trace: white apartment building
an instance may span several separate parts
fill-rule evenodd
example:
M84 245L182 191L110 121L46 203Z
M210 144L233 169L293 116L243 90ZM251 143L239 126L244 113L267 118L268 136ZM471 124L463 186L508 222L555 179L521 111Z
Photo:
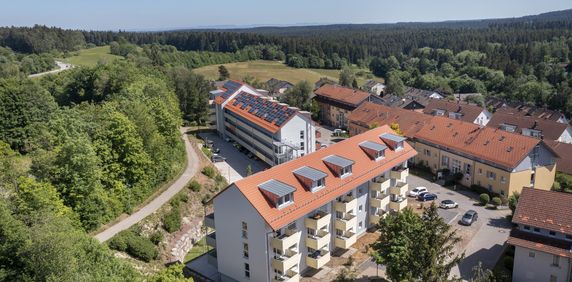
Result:
M528 188L523 188L512 222L518 226L512 231L507 243L515 247L514 263L512 276L514 282L529 281L572 282L572 194Z
M216 280L227 281L298 281L302 273L323 268L329 262L334 250L350 248L367 229L374 226L389 212L400 211L407 206L406 194L408 189L406 179L408 174L407 161L418 153L402 137L395 135L388 126L383 126L345 140L341 142L235 182L213 198L214 213L205 218L205 225L215 232L209 235L207 242L216 249L206 255L212 267L216 267L218 273ZM202 269L191 269L199 274Z
M271 166L283 163L310 153L316 150L315 128L309 112L301 111L297 108L290 107L286 104L276 102L262 95L253 88L240 82L234 81L227 81L215 99L216 123L217 132L224 138L229 138L238 143Z

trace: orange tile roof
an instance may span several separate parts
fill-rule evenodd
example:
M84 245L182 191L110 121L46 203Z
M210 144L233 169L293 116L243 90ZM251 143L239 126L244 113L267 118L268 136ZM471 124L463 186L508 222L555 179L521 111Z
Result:
M422 143L426 141L440 146L446 148L487 161L493 164L497 164L505 168L511 169L517 166L531 151L541 140L488 127L482 128L475 124L447 118L435 116L420 131L415 134L415 138Z
M315 90L316 96L320 96L325 97L329 99L348 104L352 105L356 107L369 98L370 94L363 91L345 87L337 85L326 84Z
M364 141L383 143L378 136L384 133L394 133L388 126L383 126L345 140L302 157L271 168L235 182L231 187L235 185L243 194L274 231L318 208L373 178L415 156L417 152L405 141L403 150L397 152L387 149L385 153L385 158L377 162L371 159L358 145ZM294 203L281 209L276 208L266 200L258 186L272 179L278 180L295 188L294 197ZM314 193L307 190L292 172L304 166L308 166L326 173L326 187ZM337 155L354 161L351 175L341 179L333 174L322 160L329 155Z
M513 217L513 222L515 223L527 225L555 231L567 234L572 235L572 217L570 213L572 210L572 194L560 192L543 190L524 187L522 190L515 213Z

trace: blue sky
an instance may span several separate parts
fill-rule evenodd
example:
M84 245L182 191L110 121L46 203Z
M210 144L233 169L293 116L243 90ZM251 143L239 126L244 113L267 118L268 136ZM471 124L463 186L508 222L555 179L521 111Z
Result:
M568 0L404 0L255 0L79 0L4 0L0 10L0 26L14 25L19 26L28 26L38 24L68 28L103 30L148 30L191 27L222 26L322 24L343 23L390 23L402 21L434 21L513 17L572 8L572 2Z

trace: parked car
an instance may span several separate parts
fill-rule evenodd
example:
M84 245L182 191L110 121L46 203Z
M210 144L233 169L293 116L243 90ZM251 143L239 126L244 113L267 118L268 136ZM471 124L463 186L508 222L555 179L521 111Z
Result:
M425 192L420 194L417 199L424 202L427 201L432 201L437 199L438 198L436 194L432 194L432 193Z
M216 155L214 155L211 157L211 161L216 163L217 162L222 162L226 160L227 159L219 155L214 154Z
M216 147L212 147L211 151L216 154L220 152L220 149Z
M427 188L425 187L420 186L415 188L410 191L409 192L409 196L412 197L416 197L423 193L428 192Z
M478 217L478 213L477 212L473 210L469 210L464 214L459 223L465 225L470 226L473 222L477 221Z
M455 201L447 199L442 201L441 200L440 207L444 209L456 208L458 207L458 203L455 202Z

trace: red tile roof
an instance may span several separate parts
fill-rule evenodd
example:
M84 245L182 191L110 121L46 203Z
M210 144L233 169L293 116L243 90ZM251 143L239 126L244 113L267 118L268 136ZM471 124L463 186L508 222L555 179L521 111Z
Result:
M484 108L479 106L462 103L454 102L441 99L431 99L427 106L423 109L423 113L428 114L433 114L433 111L439 109L445 111L445 116L447 116L451 113L461 113L462 115L461 120L468 122L474 122L484 109Z
M545 143L558 155L557 162L557 170L568 174L572 174L572 144L564 143L551 140L545 140Z
M560 192L551 191L529 188L523 188L521 193L515 213L513 217L513 223L522 224L555 231L572 235L572 194Z
M511 231L510 237L508 238L507 243L511 245L518 246L555 255L563 257L572 258L572 252L570 251L572 248L572 242L570 241L561 240L538 235L532 233L519 230L516 229Z
M384 125L389 125L393 123L398 123L401 130L404 136L411 138L433 117L415 111L407 110L400 108L392 108L382 105L370 102L365 102L349 114L347 118L350 123L353 123L361 126L367 128L375 124L379 126Z
M418 132L415 135L415 139L422 143L427 142L438 145L444 148L469 155L509 169L516 167L531 151L541 140L488 127L481 128L475 124L458 120L435 116Z
M313 92L319 97L324 97L336 101L351 105L356 107L369 98L370 94L363 91L345 87L337 85L325 84Z
M271 168L235 182L231 187L235 185L243 194L274 231L307 214L373 178L385 172L415 156L417 152L405 142L404 149L398 151L386 150L384 159L377 161L371 159L358 145L365 141L371 141L379 143L383 143L379 136L384 133L394 133L388 126L383 126L345 140L302 157ZM282 182L295 188L294 197L294 203L281 209L277 209L266 200L258 186L272 179ZM304 166L308 166L326 173L326 187L314 193L307 190L300 182L292 172ZM331 155L336 155L353 161L352 175L342 178L335 176L322 160Z
M563 133L567 128L568 124L561 123L547 119L538 118L508 113L496 112L491 119L487 125L487 126L495 128L499 128L503 124L508 124L513 125L517 127L516 132L518 133L522 133L522 129L525 128L540 130L545 139L558 140Z

